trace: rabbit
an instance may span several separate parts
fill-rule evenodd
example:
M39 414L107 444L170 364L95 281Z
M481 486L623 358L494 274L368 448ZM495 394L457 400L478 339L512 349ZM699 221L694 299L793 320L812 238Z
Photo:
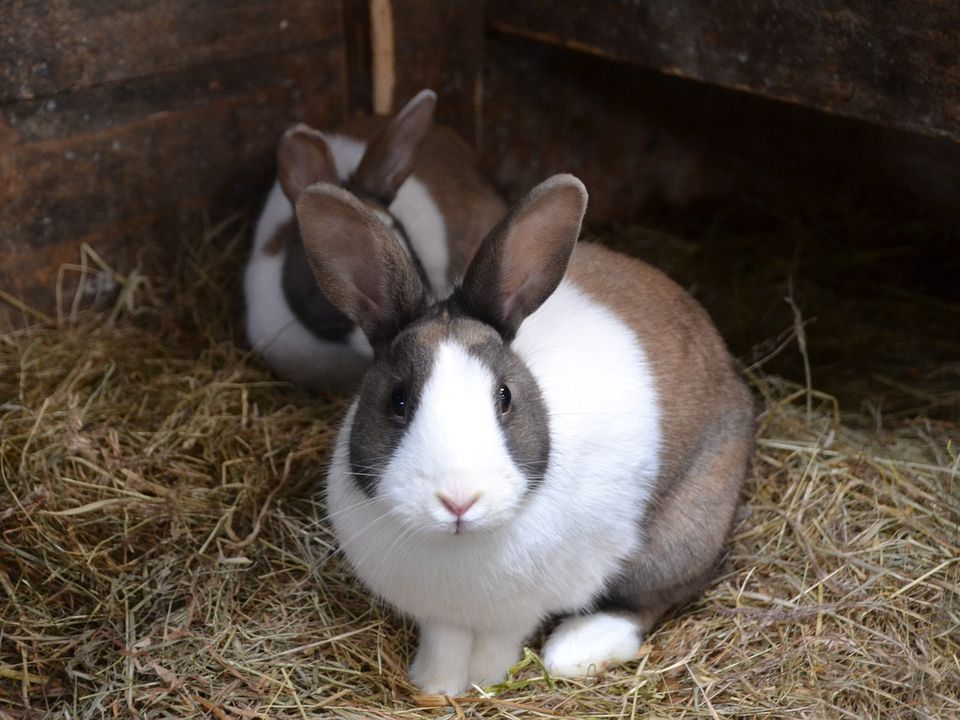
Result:
M420 643L408 673L423 693L454 694L500 681L528 639L546 619L563 616L541 649L545 667L555 676L581 676L636 657L643 639L666 611L699 596L715 573L732 527L754 441L753 399L707 314L691 296L653 267L595 244L577 242L588 194L573 175L557 175L534 187L483 240L461 281L447 299L433 300L413 265L375 214L347 192L330 184L315 184L302 193L296 207L309 262L326 297L360 327L373 348L373 358L340 429L327 476L326 502L339 548L360 579L375 594L417 622Z
M350 320L324 297L310 272L294 214L294 204L305 187L318 180L344 186L371 208L379 220L391 228L397 242L413 257L432 295L448 295L454 280L461 275L483 236L505 214L506 206L492 186L482 177L473 151L451 131L433 124L436 95L430 90L422 90L388 123L383 118L355 117L337 132L323 133L300 124L287 131L278 146L278 176L255 227L252 251L245 272L246 332L252 346L282 379L316 390L347 391L357 384L372 352L365 337Z

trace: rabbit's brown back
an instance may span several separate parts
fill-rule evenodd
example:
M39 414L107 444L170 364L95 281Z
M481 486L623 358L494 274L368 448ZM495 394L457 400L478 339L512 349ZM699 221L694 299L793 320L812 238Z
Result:
M703 307L664 273L643 262L590 243L580 243L574 252L567 276L584 291L614 311L634 331L650 363L660 405L662 447L657 483L646 512L640 521L645 540L642 552L630 559L607 601L639 613L648 629L664 611L697 595L709 581L730 531L753 446L754 409L752 396L739 376L730 353Z

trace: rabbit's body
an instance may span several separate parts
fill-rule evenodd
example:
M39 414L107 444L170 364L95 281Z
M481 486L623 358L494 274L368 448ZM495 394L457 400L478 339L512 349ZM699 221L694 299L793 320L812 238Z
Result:
M354 386L362 375L372 353L369 343L353 322L333 307L318 289L303 250L292 203L303 187L289 191L276 181L255 227L253 247L245 273L246 321L247 336L253 347L283 379L312 388L342 389ZM448 294L454 282L463 272L479 242L506 210L501 199L481 175L473 152L449 129L424 124L423 137L411 152L412 170L377 211L393 228L397 242L417 259L431 292L438 297ZM342 184L351 184L371 142L388 127L388 118L355 117L340 132L315 134L326 144L333 167L303 168L310 182L320 180ZM310 158L299 160L304 165L314 162Z
M373 591L418 621L422 638L410 676L424 691L449 693L498 680L519 655L522 643L542 621L555 614L590 613L562 621L542 651L548 668L560 675L582 674L636 654L645 633L666 610L699 594L719 559L734 516L752 443L752 401L708 315L680 288L652 267L591 244L575 245L586 194L576 180L558 176L537 188L488 236L451 299L426 303L410 270L390 274L407 280L378 288L326 250L339 245L334 235L361 222L361 211L330 190L318 189L298 205L313 268L338 305L359 322L375 345L375 359L341 430L329 473L328 505L338 540L351 565ZM319 228L315 205L342 214L343 228ZM401 256L379 257L385 268L405 264ZM373 239L369 253L390 245Z
M353 409L344 422L329 476L329 507L341 546L358 574L370 588L413 617L437 617L457 625L495 629L510 621L533 628L548 613L578 610L595 601L622 561L638 545L637 510L645 504L657 473L659 440L657 397L644 353L629 328L604 306L591 300L571 282L564 282L539 310L525 321L512 344L516 354L528 365L544 397L577 384L584 375L595 378L588 391L600 412L585 411L578 397L569 395L550 408L549 443L552 449L545 478L512 522L492 532L405 537L409 529L404 522L376 521L386 508L377 503L363 503L364 494L354 481L348 459ZM491 416L482 427L476 417L450 418L441 406L432 417L419 416L423 432L442 446L461 449L462 463L482 466L483 442L495 427ZM430 391L449 399L461 396L465 378L491 371L464 350L470 343L458 338L455 326L435 345L430 374L438 383ZM588 548L563 539L590 538ZM626 478L631 481L611 484L609 478ZM369 552L372 545L381 546L379 552Z

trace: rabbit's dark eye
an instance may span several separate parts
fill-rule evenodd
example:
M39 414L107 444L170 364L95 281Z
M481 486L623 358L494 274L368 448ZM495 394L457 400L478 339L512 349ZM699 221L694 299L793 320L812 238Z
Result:
M506 384L500 386L498 393L498 398L500 410L502 414L506 414L509 410L511 406L512 395L510 390Z
M392 392L390 401L392 411L397 418L402 419L406 418L408 406L405 390L401 386L397 386Z

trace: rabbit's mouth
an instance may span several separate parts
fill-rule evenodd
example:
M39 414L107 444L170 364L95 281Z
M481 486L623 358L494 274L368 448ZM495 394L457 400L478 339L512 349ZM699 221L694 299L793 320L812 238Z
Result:
M405 527L405 531L424 537L430 537L441 539L477 537L497 532L509 523L514 514L513 506L503 507L478 502L468 508L454 508L463 512L458 513L451 510L438 501L435 505L429 502L429 507L421 506L412 512L409 506L394 508L393 516L395 520Z
M462 520L458 518L454 522L454 534L459 535L464 534L470 531L471 527L471 521L467 520Z
M472 520L455 520L447 524L440 534L443 537L465 538L482 536L491 534L501 527L500 523L494 526L484 523Z

